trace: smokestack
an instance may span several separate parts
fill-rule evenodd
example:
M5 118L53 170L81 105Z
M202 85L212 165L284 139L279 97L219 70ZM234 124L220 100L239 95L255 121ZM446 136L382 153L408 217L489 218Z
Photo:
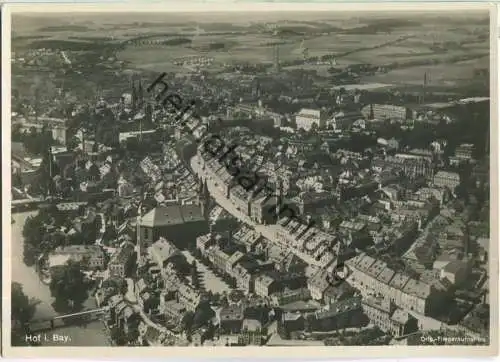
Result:
M280 71L280 67L279 50L279 46L280 45L276 44L274 46L274 68L276 72L278 72Z
M425 103L426 89L428 82L428 74L426 71L424 74L423 88L421 98L421 103Z

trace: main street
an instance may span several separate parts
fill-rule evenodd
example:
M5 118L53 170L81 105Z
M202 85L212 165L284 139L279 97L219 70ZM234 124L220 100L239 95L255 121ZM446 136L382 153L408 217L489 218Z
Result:
M257 224L241 211L237 209L235 205L220 192L215 183L215 181L208 177L206 173L202 169L201 161L198 156L194 156L190 162L192 170L198 175L203 175L203 178L207 180L207 187L210 194L221 207L222 207L241 222L245 223L254 229L258 233L272 242L277 242L277 238L276 235L279 229L279 227L275 225L265 225ZM309 265L313 265L321 267L324 267L325 265L306 254L294 249L290 248L293 253L303 260ZM280 244L281 247L288 248L289 246Z

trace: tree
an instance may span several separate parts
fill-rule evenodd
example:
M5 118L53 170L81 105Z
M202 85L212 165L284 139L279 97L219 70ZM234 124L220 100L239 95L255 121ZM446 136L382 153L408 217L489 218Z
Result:
M79 237L80 241L79 244L91 244L95 242L99 233L99 227L96 220L92 221L94 222L84 223L82 225L81 233Z
M118 136L118 130L116 125L112 124L113 120L107 120L106 122L102 122L100 126L96 129L96 140L101 144L111 147L115 147L119 145Z
M232 290L229 295L229 300L234 303L236 303L243 299L244 297L244 295L242 291L240 290Z
M24 243L23 254L23 262L29 267L34 265L39 254L38 249L32 245L28 243Z
M26 325L33 317L35 313L37 304L40 302L34 298L30 298L24 294L23 288L21 284L12 281L11 286L11 315L12 325L11 329L12 331L11 338L13 346L21 346L26 344L25 336L27 331L26 329Z
M42 239L46 232L44 224L48 220L46 215L40 212L36 216L28 217L23 227L24 247L23 253L24 263L29 266L33 266L37 258L41 253L41 243Z
M469 195L467 188L465 184L461 182L460 184L455 187L454 192L456 196L458 199L463 201L467 204L468 199Z
M50 194L54 194L55 188L54 182L52 178L59 173L58 167L55 162L52 162L51 158L50 145L48 145L46 149L43 150L42 162L38 171L38 175L32 185L37 192L45 196Z
M127 321L127 331L126 336L128 344L133 344L137 342L140 335L139 329L139 325L141 320L141 317L136 312L135 314L129 317Z
M22 131L22 125L20 124L13 124L11 130L11 141L14 142L22 142L24 137L23 138L24 135Z
M206 324L209 320L215 316L215 312L213 310L210 306L210 303L207 301L203 301L197 306L193 319L193 326L195 329L200 327Z
M194 315L195 314L191 311L189 311L185 313L181 321L181 325L184 332L185 331L186 333L190 333L193 327Z
M319 128L317 123L313 123L311 127L310 132L312 134L317 134Z
M205 338L208 340L210 340L214 338L216 329L214 325L211 320L209 320L207 325L207 329Z
M112 340L119 346L125 346L127 343L127 337L123 329L122 328L114 327L116 328L112 328L111 333L110 335Z
M23 182L21 177L20 172L14 172L16 173L12 173L12 185L19 188L23 186Z
M27 132L20 134L17 133L12 136L20 140L23 144L28 152L37 155L43 154L48 147L55 144L50 131L46 129L42 129L42 132L38 132L33 126L28 133Z
M80 140L75 136L73 136L67 141L66 145L68 150L72 150L76 149L79 145L80 144Z
M55 304L62 307L69 307L73 309L80 307L83 302L87 299L87 285L84 279L84 275L81 270L81 264L70 260L63 266L55 270L54 274L52 276L50 286L51 294L56 300Z
M191 277L192 283L195 288L199 288L200 285L199 280L198 274L196 261L194 259L191 265Z

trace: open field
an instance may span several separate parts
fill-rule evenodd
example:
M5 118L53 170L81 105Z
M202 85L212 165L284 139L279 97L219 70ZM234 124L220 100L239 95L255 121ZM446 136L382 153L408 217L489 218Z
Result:
M475 81L474 69L486 69L489 65L489 56L472 61L459 62L452 64L447 63L428 66L418 66L401 69L392 70L385 74L380 74L370 77L366 77L364 81L398 84L422 84L424 73L428 72L430 78L429 85L455 86L461 82Z
M306 40L303 45L308 48L310 56L322 56L328 54L334 54L351 53L344 56L340 56L336 59L338 67L344 67L353 64L366 63L383 66L396 62L402 64L415 61L420 61L430 63L424 66L411 66L393 70L386 74L377 75L375 81L390 82L407 82L412 83L422 81L423 68L440 76L433 79L437 82L458 80L473 78L475 69L487 69L489 65L488 60L488 44L473 44L445 52L436 52L422 42L418 47L413 45L409 46L405 44L409 39L394 45L383 46L375 49L356 51L369 46L364 44L376 44L377 37L380 45L388 41L386 37L373 35L359 43L353 39L341 39L346 41L339 41L337 35L330 36L321 36L321 39ZM227 42L232 44L223 50L204 52L203 54L215 58L215 66L219 64L237 62L264 63L270 64L273 59L273 48L269 46L261 46L262 42L265 38L257 38L249 35L247 40L244 36L230 37ZM170 61L179 57L198 54L197 49L188 48L184 46L169 47L168 49L143 46L134 47L132 46L119 53L118 58L145 69L152 69L158 67L165 71L175 71L175 67ZM301 60L302 56L299 48L300 42L280 46L280 61ZM327 66L308 65L299 67L318 70L321 75L326 74ZM476 56L478 59L452 64L461 56ZM194 43L200 47L208 41L196 39ZM222 42L227 43L225 38Z
M488 55L488 51L481 50L471 51L450 51L446 53L433 53L429 52L425 53L411 53L411 49L408 49L408 53L396 52L392 53L390 49L379 49L367 51L357 52L337 60L339 65L345 64L346 65L358 63L366 63L383 66L394 62L403 63L417 61L439 63L451 63L455 57L462 56L472 56L472 53L476 53L477 57L481 58Z
M211 72L219 71L224 63L240 63L271 64L273 60L273 43L280 43L279 52L281 62L295 61L300 62L303 58L303 49L307 48L309 56L335 55L338 68L353 64L366 63L381 66L399 63L386 74L379 74L362 81L387 83L410 84L421 83L424 71L432 73L435 84L449 85L455 82L474 78L474 70L489 68L487 59L489 48L487 14L430 13L420 14L398 14L392 17L388 14L363 13L299 14L290 14L290 19L284 20L287 14L231 14L231 20L227 20L227 15L218 13L199 15L190 13L180 15L166 14L101 14L70 16L36 14L36 22L32 21L35 15L13 16L13 47L16 51L26 49L33 45L37 47L50 47L51 42L64 40L68 43L57 43L57 47L94 52L113 50L119 60L126 61L129 68L159 71L185 72L190 70L173 64L174 59L187 56L202 55L214 58L214 64L206 69ZM183 41L162 46L142 44L124 44L125 41L145 39L162 41L179 39ZM328 76L328 65L298 65L287 69L300 68L318 71L320 75Z

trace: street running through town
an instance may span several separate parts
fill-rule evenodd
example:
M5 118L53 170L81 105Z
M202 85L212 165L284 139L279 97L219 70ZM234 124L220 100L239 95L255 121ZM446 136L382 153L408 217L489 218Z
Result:
M193 108L197 103L193 100L185 103L183 97L177 93L169 92L169 85L163 80L167 73L161 73L146 89L148 93L155 93L155 100L161 104L171 115L175 115L173 126L177 126L190 135L201 148L204 154L208 154L226 167L227 171L240 186L253 195L248 202L264 197L264 203L271 199L276 200L276 204L273 208L273 217L277 220L287 217L287 224L293 220L299 223L303 224L302 220L298 217L294 209L283 203L283 198L276 194L275 190L267 184L266 180L258 175L258 170L249 173L244 171L243 159L234 151L238 148L238 144L228 145L219 135L208 132L208 128L204 127L200 116L194 112ZM339 262L334 266L331 273L327 279L332 286L337 286L346 279L345 266L343 258L339 258ZM312 251L308 246L308 242L314 238L310 238L305 241L303 246L306 251ZM316 224L312 219L307 225L306 232ZM237 218L243 220L257 229L255 223L248 222L248 218L241 218ZM190 122L195 122L195 126L190 128ZM200 135L196 137L195 130L199 131ZM217 122L222 123L221 119L217 117ZM162 87L158 93L157 87Z

